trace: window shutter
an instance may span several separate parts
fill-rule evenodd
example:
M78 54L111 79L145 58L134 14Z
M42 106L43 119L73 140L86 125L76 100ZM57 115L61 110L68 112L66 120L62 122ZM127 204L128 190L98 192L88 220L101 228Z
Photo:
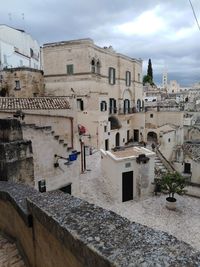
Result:
M100 105L100 111L103 111L103 102L101 102Z
M116 100L114 98L114 113L117 113Z
M107 111L107 102L105 100L105 111Z
M113 84L115 84L115 69L113 67Z
M111 84L111 68L109 68L109 84Z

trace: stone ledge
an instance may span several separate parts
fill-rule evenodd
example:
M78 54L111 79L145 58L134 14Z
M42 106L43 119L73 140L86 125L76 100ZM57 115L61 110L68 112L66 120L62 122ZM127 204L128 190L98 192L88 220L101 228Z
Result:
M27 202L26 198L34 195L35 196L41 194L35 190L31 187L27 185L15 183L7 181L0 181L0 199L8 201L12 204L27 226L30 227L32 226L32 217L27 207Z
M141 266L200 266L200 253L194 249L189 245L166 233L161 231L157 231L137 223L133 223L126 219L112 212L96 206L80 199L68 195L61 192L56 191L46 193L38 196L32 197L28 200L28 206L33 216L37 218L39 222L45 226L49 231L69 249L73 252L77 258L87 266Z
M27 186L10 182L0 182L0 199L10 201L23 219L27 226L31 226L31 216L40 223L48 230L50 234L56 237L60 244L70 250L83 266L92 267L104 267L119 266L123 267L150 266L172 266L191 267L200 266L200 253L194 249L189 245L166 233L161 231L157 231L145 226L131 222L127 219L122 217L111 211L99 207L59 191L50 192L42 194Z

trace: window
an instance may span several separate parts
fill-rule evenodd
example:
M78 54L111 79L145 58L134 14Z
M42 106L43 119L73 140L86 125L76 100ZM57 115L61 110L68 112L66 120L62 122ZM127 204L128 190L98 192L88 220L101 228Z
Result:
M150 118L153 118L153 114L150 114Z
M141 79L140 78L140 73L138 73L138 81L139 83Z
M82 99L77 99L77 108L79 111L83 111L84 109L84 103Z
M73 64L69 64L68 66L67 64L67 73L68 75L72 75L74 72Z
M100 61L98 60L96 65L97 69L97 74L100 74Z
M129 99L125 99L124 102L124 114L128 114L130 111L130 103Z
M107 109L107 105L106 101L101 101L100 106L100 110L102 111L106 111Z
M95 73L95 62L94 58L91 62L91 72L94 73Z
M107 132L107 126L104 126L104 132Z
M21 89L20 86L20 82L21 81L17 80L15 82L15 88L16 90L20 90Z
M111 67L109 69L109 84L114 85L115 83L115 78L116 80L115 75L115 69Z
M127 124L131 123L130 122L130 120L127 120Z
M93 73L100 74L100 69L101 65L99 60L96 61L94 58L92 59L90 65L91 63L91 72Z
M131 72L130 71L126 71L126 86L130 86L131 84Z
M112 114L117 113L116 100L114 98L110 98L109 101L109 108L110 114Z
M32 48L30 48L30 57L33 57L34 53Z
M171 141L169 137L168 142L170 142Z

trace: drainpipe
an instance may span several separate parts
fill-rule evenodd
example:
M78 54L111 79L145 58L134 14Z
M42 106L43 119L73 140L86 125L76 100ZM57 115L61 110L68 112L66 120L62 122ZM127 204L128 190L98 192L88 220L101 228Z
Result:
M71 127L71 147L73 150L74 146L74 139L73 135L74 135L73 123L73 119L74 118L70 117Z

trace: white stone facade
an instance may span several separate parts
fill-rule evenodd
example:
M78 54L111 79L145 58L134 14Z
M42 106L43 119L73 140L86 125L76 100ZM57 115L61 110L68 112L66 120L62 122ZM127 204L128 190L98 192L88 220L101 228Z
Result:
M39 43L35 40L28 34L22 30L15 29L6 25L0 25L0 65L1 69L6 68L27 67L36 69L40 69L40 48Z
M151 184L154 180L154 167L155 153L145 148L141 147L131 147L124 150L114 152L101 150L101 167L105 177L107 178L108 182L107 182L110 187L110 193L112 196L118 203L127 201L132 199L136 199L143 198L153 193L154 186ZM140 161L138 157L143 156L145 160Z

